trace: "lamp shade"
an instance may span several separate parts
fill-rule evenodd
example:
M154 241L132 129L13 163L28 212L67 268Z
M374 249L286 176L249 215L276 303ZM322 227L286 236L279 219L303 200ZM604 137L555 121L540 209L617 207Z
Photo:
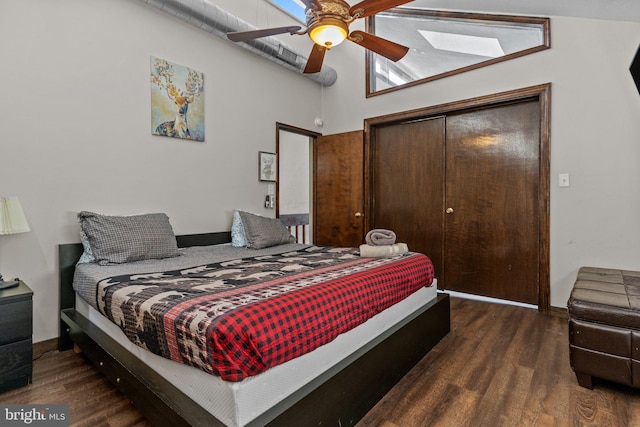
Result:
M30 231L30 229L19 201L17 197L0 197L0 235L21 233Z
M320 22L313 24L309 30L309 37L317 44L329 48L336 46L346 39L348 32L347 25L342 21L331 18L326 18Z

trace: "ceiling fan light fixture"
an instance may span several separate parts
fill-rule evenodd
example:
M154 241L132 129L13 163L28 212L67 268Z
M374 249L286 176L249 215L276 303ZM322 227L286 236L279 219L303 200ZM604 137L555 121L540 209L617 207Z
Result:
M311 27L309 31L309 36L313 42L323 47L330 48L341 43L347 38L348 32L347 24L341 20L329 18L326 18Z

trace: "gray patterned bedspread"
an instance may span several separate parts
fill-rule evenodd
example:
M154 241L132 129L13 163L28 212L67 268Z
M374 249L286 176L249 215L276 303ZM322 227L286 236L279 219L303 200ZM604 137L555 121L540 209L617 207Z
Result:
M105 278L127 274L172 270L213 263L226 261L239 258L278 254L300 249L310 246L306 245L293 243L258 250L241 247L234 247L229 244L195 247L181 248L179 257L156 260L150 260L121 264L101 266L95 263L80 264L76 267L73 286L77 294L94 308L99 310L96 300L97 283Z

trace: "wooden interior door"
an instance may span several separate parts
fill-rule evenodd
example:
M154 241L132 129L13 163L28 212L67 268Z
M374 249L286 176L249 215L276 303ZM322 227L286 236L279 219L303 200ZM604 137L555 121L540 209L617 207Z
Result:
M540 217L539 211L540 135L540 105L536 100L447 115L446 131L445 250L445 267L444 282L447 289L538 305Z
M444 219L443 206L444 175L443 166L445 121L444 117L438 117L423 120L376 128L374 142L371 150L370 189L371 228L385 228L396 232L398 242L406 242L411 251L425 253L434 263L435 277L441 280L443 269L443 223Z
M357 247L364 241L364 137L362 130L332 135L319 136L314 147L314 165L313 169L314 183L314 205L313 209L314 241L316 245L348 247Z

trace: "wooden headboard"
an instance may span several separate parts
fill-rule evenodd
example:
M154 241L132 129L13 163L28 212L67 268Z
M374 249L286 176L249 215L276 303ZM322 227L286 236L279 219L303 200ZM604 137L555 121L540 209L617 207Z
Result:
M80 258L84 250L81 243L73 243L71 244L59 244L58 249L59 298L59 311L71 308L75 308L75 293L72 286L76 263ZM177 244L179 248L198 246L204 246L231 242L231 234L228 230L227 232L221 232L198 234L180 235L176 236ZM59 320L59 330L58 349L62 351L72 347L72 342L67 333L67 325L61 320Z

